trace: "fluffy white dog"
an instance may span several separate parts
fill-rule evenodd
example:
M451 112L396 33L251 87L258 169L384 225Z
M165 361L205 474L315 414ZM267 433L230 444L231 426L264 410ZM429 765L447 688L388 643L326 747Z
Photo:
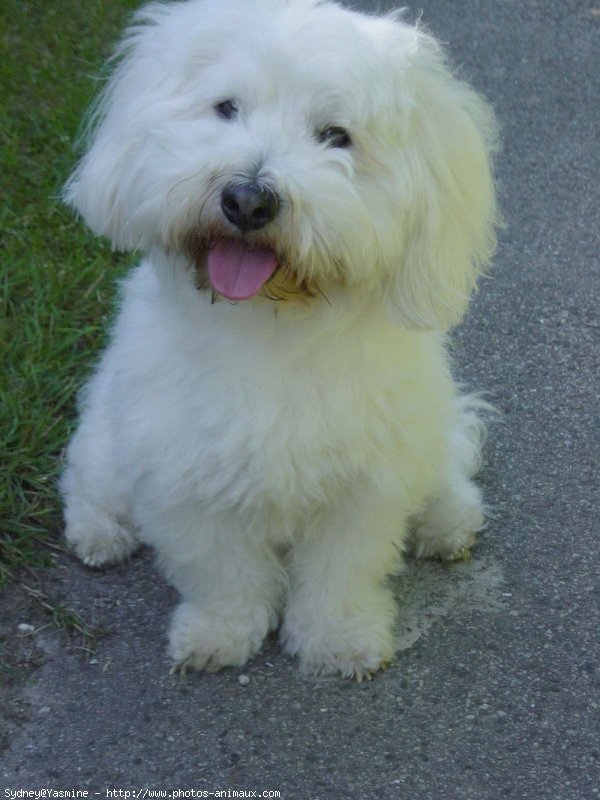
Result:
M161 568L183 597L169 629L169 650L176 667L210 670L246 662L260 647L267 633L279 626L282 645L308 672L367 677L393 656L395 604L386 579L411 541L417 556L454 557L470 547L483 523L481 494L470 478L478 466L480 425L476 401L459 395L449 372L444 332L462 317L477 276L494 246L494 195L490 167L495 122L486 102L450 72L438 43L426 32L394 16L372 17L314 0L190 0L147 5L138 15L120 47L118 60L96 112L90 145L66 187L66 199L96 233L108 237L116 248L143 251L144 259L124 283L122 304L111 342L84 393L80 425L70 445L62 486L66 507L66 537L87 565L100 565L127 557L141 540L155 547Z

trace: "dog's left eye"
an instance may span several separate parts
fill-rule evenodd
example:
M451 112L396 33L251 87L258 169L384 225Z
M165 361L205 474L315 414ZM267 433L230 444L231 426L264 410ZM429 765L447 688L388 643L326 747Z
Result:
M349 148L352 144L352 140L349 134L344 128L337 126L329 126L329 127L316 131L316 137L319 142L325 144L329 147L342 148Z
M218 103L214 106L214 110L219 117L229 120L235 118L238 112L238 106L235 100L228 99Z

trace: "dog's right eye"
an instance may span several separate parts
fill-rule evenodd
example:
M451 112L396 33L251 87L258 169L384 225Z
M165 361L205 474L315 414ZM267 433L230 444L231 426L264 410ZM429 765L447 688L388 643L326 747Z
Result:
M220 118L229 120L235 118L238 112L238 105L233 99L228 99L218 103L214 106L214 110Z
M349 148L352 144L352 140L349 133L344 128L337 126L329 126L329 127L322 129L316 131L316 135L317 141L324 144L329 147L334 148Z

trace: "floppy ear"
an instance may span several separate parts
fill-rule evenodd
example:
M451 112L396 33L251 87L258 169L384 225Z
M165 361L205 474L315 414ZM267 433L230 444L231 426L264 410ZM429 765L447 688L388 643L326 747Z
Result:
M416 30L416 39L410 65L404 74L404 80L408 80L413 103L409 130L403 150L405 161L403 172L409 183L404 224L404 253L388 294L393 314L402 324L421 329L447 329L462 318L479 273L495 249L495 201L490 159L496 143L496 128L493 113L485 101L467 85L454 77L445 63L441 49L431 36Z
M86 223L95 234L107 237L115 249L135 249L137 242L132 231L128 231L126 209L127 202L125 185L128 165L133 156L131 140L119 132L119 127L111 125L110 117L103 120L95 134L88 150L80 161L64 188L62 196L64 202L79 213Z
M62 200L78 212L94 233L107 237L116 249L134 249L143 244L148 232L142 228L142 221L136 218L136 212L145 199L137 179L151 159L147 130L150 126L149 117L156 102L156 88L164 85L170 73L161 63L163 55L157 37L157 31L168 14L168 7L151 3L136 14L108 66L113 68L111 75L98 99L90 111L82 138L86 140L87 150L63 189Z

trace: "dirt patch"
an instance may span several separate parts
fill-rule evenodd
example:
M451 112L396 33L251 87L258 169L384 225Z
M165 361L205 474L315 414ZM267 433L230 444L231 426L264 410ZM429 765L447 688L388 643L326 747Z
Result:
M29 703L23 699L21 687L46 660L47 655L36 632L44 629L48 622L47 615L20 584L12 584L0 592L0 720L0 754L7 748L16 729L26 722L30 715Z
M85 623L82 617L66 603L60 568L44 570L23 572L11 584L0 591L0 754L8 747L16 731L30 719L32 708L24 689L25 685L35 680L35 672L60 650L78 650L83 660L92 656L97 632Z

